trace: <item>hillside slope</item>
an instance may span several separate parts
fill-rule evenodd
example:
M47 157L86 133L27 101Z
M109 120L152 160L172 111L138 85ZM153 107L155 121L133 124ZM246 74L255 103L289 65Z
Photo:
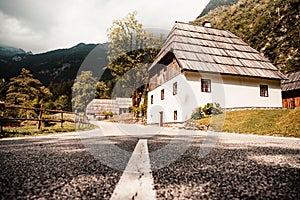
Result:
M203 21L207 20L211 22L213 27L216 28L228 30L240 37L251 46L265 55L277 67L284 73L300 70L300 53L299 49L300 43L300 14L299 16L300 5L299 0L279 0L275 1L271 0L254 0L250 1L246 0L239 0L237 4L229 7L223 6L216 8L204 16L199 18L192 22L193 23L201 25Z
M210 0L210 1L206 6L202 12L197 18L199 18L205 15L210 12L210 11L222 6L230 6L235 4L239 1L237 0Z
M207 117L199 120L199 125L210 125L214 130L219 131L226 132L243 133L247 133L263 135L274 135L288 137L295 137L300 138L300 121L298 120L300 113L300 107L295 109L277 110L248 110L232 111L228 111L223 115L216 115L211 118Z

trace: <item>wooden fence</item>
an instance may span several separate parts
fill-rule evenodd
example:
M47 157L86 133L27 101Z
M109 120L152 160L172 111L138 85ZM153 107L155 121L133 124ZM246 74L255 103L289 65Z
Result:
M76 129L77 126L79 129L81 124L86 124L88 123L87 116L72 112L60 110L56 110L44 109L42 104L40 108L33 108L16 105L8 104L3 103L5 102L0 102L0 133L4 132L3 131L3 127L12 124L12 122L29 121L36 121L37 123L37 129L41 129L42 123L45 122L53 122L60 123L61 128L63 128L63 123L66 122L73 122ZM34 111L38 114L37 117L18 117L6 116L9 110L29 110ZM52 115L54 114L58 114L56 115Z

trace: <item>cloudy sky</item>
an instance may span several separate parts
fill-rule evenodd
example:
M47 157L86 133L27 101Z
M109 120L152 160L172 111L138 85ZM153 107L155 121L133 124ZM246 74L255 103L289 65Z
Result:
M171 29L175 21L180 21L187 22L193 20L198 16L209 1L210 0L113 0L0 0L0 44L21 48L27 51L31 51L37 53L59 48L68 48L81 42L88 43L102 43L108 41L107 36L107 30L111 25L113 20L125 17L128 13L136 10L138 13L137 19L147 28Z

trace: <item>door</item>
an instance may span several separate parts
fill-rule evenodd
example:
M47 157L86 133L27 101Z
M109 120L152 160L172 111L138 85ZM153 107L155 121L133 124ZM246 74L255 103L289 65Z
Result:
M163 124L163 112L159 112L160 114L160 121L159 126L161 126L162 128Z

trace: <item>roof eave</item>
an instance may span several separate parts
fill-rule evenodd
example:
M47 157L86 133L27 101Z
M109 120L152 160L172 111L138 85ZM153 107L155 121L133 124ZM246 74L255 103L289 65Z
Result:
M251 75L234 74L232 73L223 73L211 71L198 70L186 69L183 68L182 71L187 71L194 72L203 73L218 74L224 75L239 76L246 77L259 78L273 80L282 80L282 78L278 77L279 78L272 77L274 78L270 77L266 77Z

